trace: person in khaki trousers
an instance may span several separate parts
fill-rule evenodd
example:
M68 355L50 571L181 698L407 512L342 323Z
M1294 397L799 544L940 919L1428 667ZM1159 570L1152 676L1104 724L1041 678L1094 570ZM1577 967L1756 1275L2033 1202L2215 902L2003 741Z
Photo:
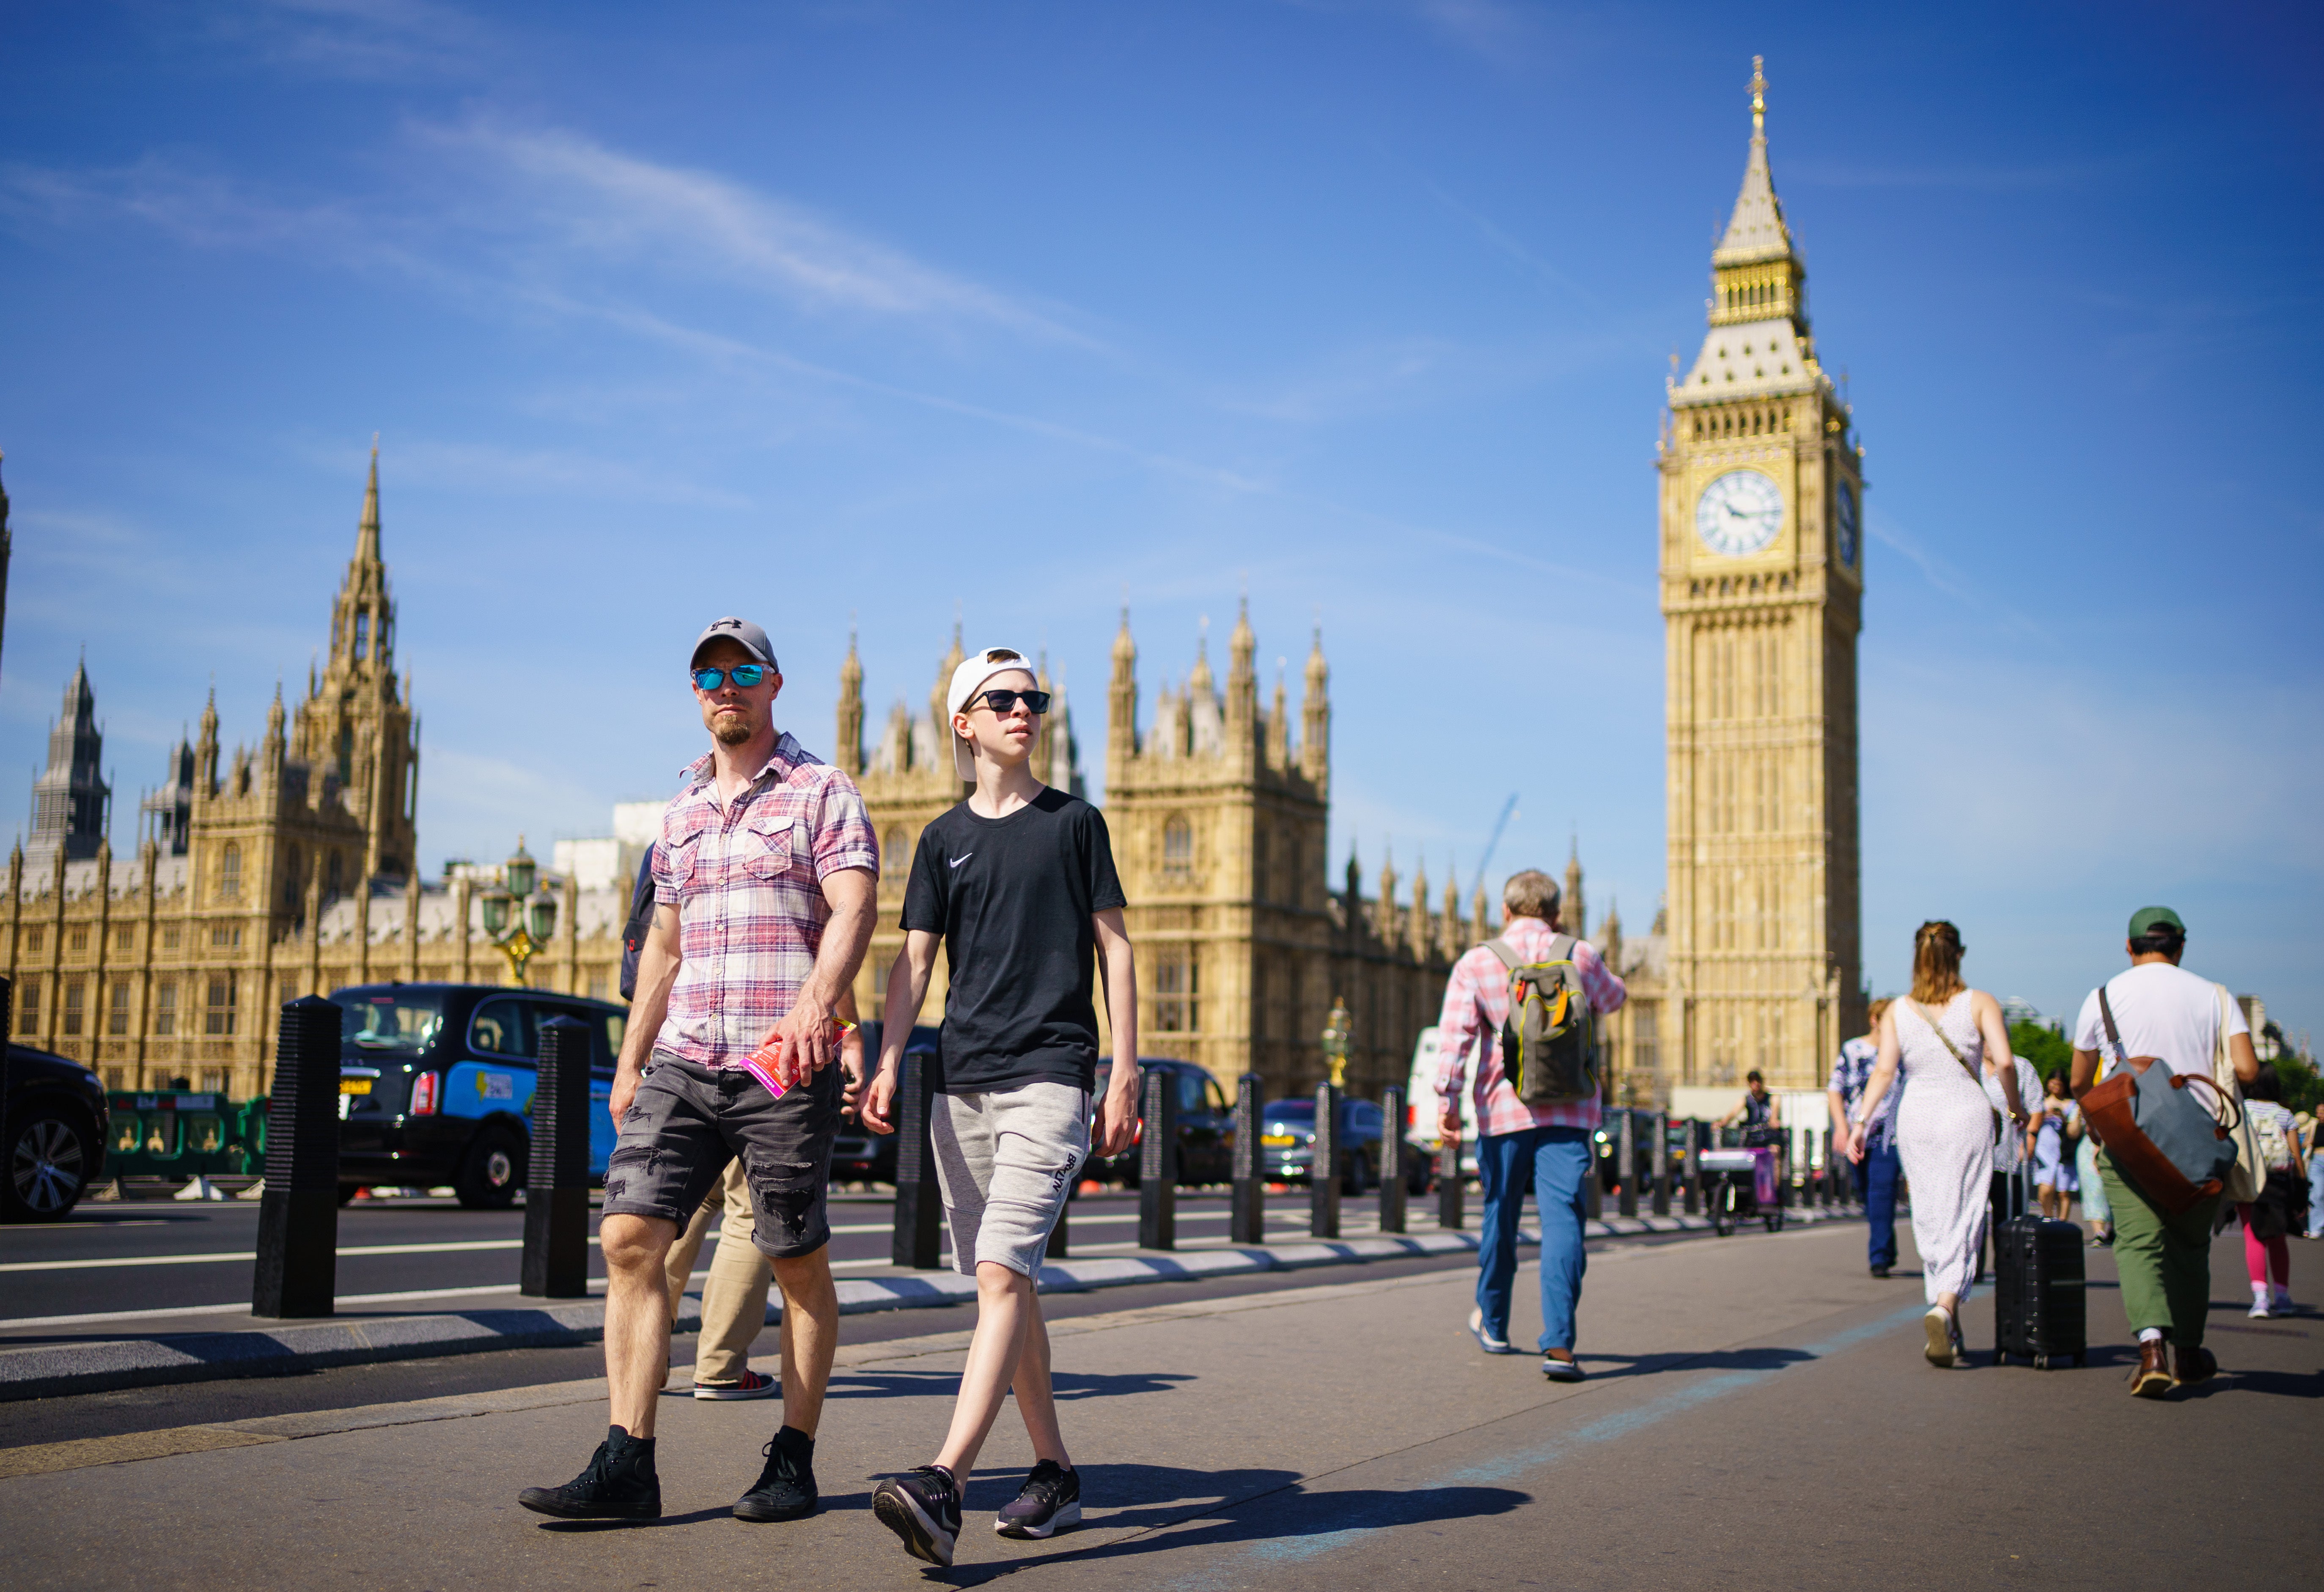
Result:
M779 1380L749 1369L746 1358L764 1322L773 1274L771 1262L752 1242L755 1223L742 1161L737 1156L673 1246L665 1268L672 1327L678 1318L686 1288L714 1220L720 1223L721 1242L702 1290L701 1322L693 1376L693 1396L706 1400L738 1400L770 1396L779 1392ZM861 1035L852 1029L843 1037L843 1047L861 1051ZM844 1093L843 1114L852 1114L856 1103L853 1088ZM841 1004L841 1016L855 1020L852 992Z

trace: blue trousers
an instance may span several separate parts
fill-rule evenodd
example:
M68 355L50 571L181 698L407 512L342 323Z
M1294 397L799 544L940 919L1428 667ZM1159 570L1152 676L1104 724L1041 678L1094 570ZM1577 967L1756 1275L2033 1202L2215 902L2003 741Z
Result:
M1518 1219L1528 1184L1534 1190L1542 1235L1539 1265L1543 1328L1538 1348L1572 1349L1575 1338L1575 1312L1587 1262L1583 1246L1584 1179L1594 1173L1594 1147L1589 1129L1552 1126L1480 1137L1477 1154L1483 1199L1477 1302L1490 1334L1506 1339L1516 1272Z
M1896 1194L1901 1168L1898 1153L1893 1142L1868 1151L1858 1171L1864 1180L1866 1214L1868 1229L1868 1265L1873 1267L1894 1266L1898 1259L1898 1244L1895 1229Z

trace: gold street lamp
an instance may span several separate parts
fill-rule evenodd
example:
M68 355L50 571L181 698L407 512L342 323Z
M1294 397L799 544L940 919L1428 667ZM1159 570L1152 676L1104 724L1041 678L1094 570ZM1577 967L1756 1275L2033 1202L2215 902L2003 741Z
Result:
M521 834L517 850L503 865L501 884L484 891L480 897L484 928L492 941L508 960L514 983L522 988L528 963L552 937L558 915L558 902L545 888L537 890L538 865L526 849Z
M1335 1087L1343 1085L1350 1048L1351 1017L1342 998L1336 997L1327 1018L1327 1025L1320 1038L1328 1063L1330 1081Z

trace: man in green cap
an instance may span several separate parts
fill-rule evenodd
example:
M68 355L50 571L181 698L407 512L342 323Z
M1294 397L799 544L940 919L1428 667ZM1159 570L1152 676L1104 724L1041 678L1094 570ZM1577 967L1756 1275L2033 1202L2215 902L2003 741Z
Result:
M2135 1057L2154 1057L2178 1073L2212 1078L2213 1060L2224 1036L2236 1077L2247 1084L2258 1075L2258 1063L2241 1008L2224 988L2180 968L2188 931L2170 907L2150 906L2131 916L2126 946L2132 964L2087 998L2074 1028L2071 1085L2078 1100L2108 1071ZM2209 1247L2219 1204L2217 1195L2175 1215L2153 1203L2101 1148L2097 1162L2112 1213L2121 1296L2141 1351L2131 1379L2134 1396L2161 1399L2179 1385L2202 1382L2217 1371L2216 1358L2202 1345L2209 1296ZM2106 1017L2110 1009L2116 1034L2109 1036Z

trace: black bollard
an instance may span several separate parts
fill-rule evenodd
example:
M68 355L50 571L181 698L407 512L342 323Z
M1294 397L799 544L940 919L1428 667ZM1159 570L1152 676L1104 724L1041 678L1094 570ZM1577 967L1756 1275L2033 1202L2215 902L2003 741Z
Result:
M310 996L285 1004L281 1011L272 1087L270 1094L252 1314L270 1318L327 1317L334 1314L339 1140L338 1098L341 1009L327 999Z
M1464 1221L1464 1186L1461 1163L1461 1140L1445 1138L1441 1144L1436 1157L1435 1176L1438 1202L1438 1225L1442 1230L1461 1230Z
M1669 1136L1670 1120L1667 1111L1656 1111L1649 1117L1653 1136L1651 1173L1652 1177L1651 1213L1657 1217L1669 1217L1671 1210L1671 1164L1669 1153Z
M522 1294L549 1298L580 1298L587 1296L588 1173L590 1049L588 1026L569 1017L555 1017L540 1024L536 1083L530 1109L531 1136L520 1290Z
M1700 1120L1690 1118L1685 1121L1686 1142L1683 1162L1684 1193L1683 1214L1699 1217L1702 1211L1702 1180L1700 1156L1703 1129Z
M1328 1081L1318 1084L1315 1094L1315 1116L1310 1169L1310 1237L1331 1239L1339 1238L1342 1150L1340 1118L1342 1090Z
M1606 1147L1599 1142L1599 1137L1605 1131L1602 1125L1591 1136L1589 1145L1591 1155L1584 1182L1585 1220L1602 1220L1604 1184L1601 1151Z
M1403 1234L1406 1229L1406 1190L1404 1171L1405 1088L1392 1085L1384 1090L1381 1100L1382 1136L1379 1155L1379 1225L1382 1234Z
M1231 1243L1259 1244L1266 1242L1264 1207L1262 1083L1257 1074L1246 1073L1239 1080L1233 1120L1235 1136L1231 1173Z
M940 1265L941 1198L931 1145L930 1124L935 1098L933 1056L907 1050L900 1059L895 1108L898 1136L895 1207L892 1228L891 1262L897 1266L932 1270Z
M1143 1135L1140 1146L1139 1247L1149 1249L1174 1250L1176 1188L1179 1175L1178 1133L1178 1101L1176 1074L1157 1067L1146 1072L1144 1079Z
M1618 1184L1618 1214L1624 1218L1634 1219L1638 1215L1637 1182L1640 1163L1637 1142L1637 1111L1626 1108L1619 1111L1617 1125L1616 1153Z

